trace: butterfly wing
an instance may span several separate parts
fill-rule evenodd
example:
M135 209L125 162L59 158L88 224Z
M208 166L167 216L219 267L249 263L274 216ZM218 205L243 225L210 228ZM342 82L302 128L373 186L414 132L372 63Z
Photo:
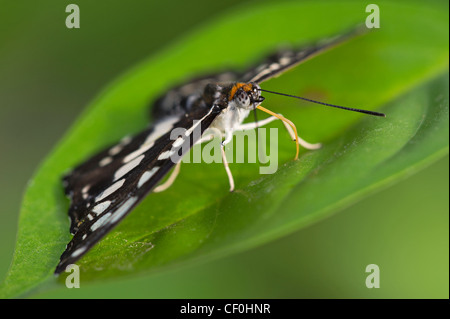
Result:
M116 144L100 152L74 169L62 179L66 194L71 200L71 204L69 208L69 216L71 220L70 232L73 234L77 231L80 221L86 217L95 201L96 196L101 193L113 183L116 172L133 158L144 153L154 146L157 140L173 128L173 125L180 119L174 116L164 119L133 137L126 137Z
M194 145L201 134L191 134L183 139L172 140L170 134L172 129L177 127L186 129L192 133L193 121L196 120L202 133L208 128L220 112L220 107L206 107L197 103L201 98L205 86L210 83L236 81L261 83L303 62L319 53L361 33L362 28L357 28L348 33L314 45L304 47L299 50L285 50L272 55L263 63L243 73L229 71L199 78L172 89L155 101L151 116L157 122L153 126L132 137L126 137L119 142L94 156L76 168L64 177L63 182L66 194L71 200L69 215L71 222L70 230L74 236L67 246L54 273L60 273L70 264L74 263L99 241L114 227L159 183L175 164L167 154L178 153L180 158Z
M238 72L230 71L220 73L204 75L205 76L198 77L186 83L172 88L163 95L155 100L153 109L151 107L151 119L158 119L173 115L182 116L186 113L188 113L197 106L196 101L200 100L204 93L204 89L208 84L215 83L229 82L238 81L240 75Z
M275 54L270 56L262 63L257 66L252 68L243 74L241 78L241 82L250 82L261 83L279 75L284 72L331 48L340 44L354 37L363 33L368 29L363 26L359 26L350 31L341 35L328 39L323 40L317 43L305 46L299 49L285 50L278 52Z
M79 259L114 227L157 185L176 163L173 159L175 153L178 160L191 148L220 112L220 108L214 106L210 108L197 108L176 121L173 116L159 121L155 126L142 132L131 138L124 139L120 143L101 152L76 168L64 178L66 193L72 200L69 210L69 215L71 219L71 231L74 235L63 254L55 271L57 274L65 270L66 266L74 263ZM171 134L173 128L185 128L185 133L172 140ZM198 128L201 134L193 134L193 130Z

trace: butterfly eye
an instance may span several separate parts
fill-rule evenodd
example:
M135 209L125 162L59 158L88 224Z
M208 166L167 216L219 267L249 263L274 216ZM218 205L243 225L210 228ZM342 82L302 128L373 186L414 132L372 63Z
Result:
M238 92L237 96L236 94L236 99L239 104L243 106L248 106L250 103L250 98L246 91L241 90L243 91Z
M245 98L246 100L248 96L246 92L245 91L241 91L238 95L238 99L241 101L245 100Z

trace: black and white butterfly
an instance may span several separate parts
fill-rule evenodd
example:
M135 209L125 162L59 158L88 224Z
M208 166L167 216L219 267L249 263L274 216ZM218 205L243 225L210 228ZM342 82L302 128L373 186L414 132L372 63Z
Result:
M209 128L214 128L222 134L222 155L232 191L234 187L233 179L224 155L224 146L232 139L234 131L239 130L253 129L277 119L283 120L296 142L308 148L316 148L320 145L310 144L298 138L293 123L281 116L265 109L260 105L264 100L260 93L265 91L260 88L261 83L280 74L317 54L338 44L359 33L360 28L341 36L296 50L285 50L272 55L264 62L244 72L227 72L194 80L171 90L155 101L152 111L155 123L137 135L123 138L119 143L104 150L78 166L63 178L65 193L71 200L69 215L71 222L70 231L73 236L62 255L54 273L59 274L69 265L75 263L112 229L149 193L161 191L170 186L177 174L181 158L193 145L209 140L210 136L204 133ZM258 108L273 116L258 122L242 124L251 111ZM170 134L174 128L184 128L183 133L174 138ZM350 108L350 110L381 116L384 114ZM174 166L172 174L164 184L158 185ZM196 129L201 134L193 134Z

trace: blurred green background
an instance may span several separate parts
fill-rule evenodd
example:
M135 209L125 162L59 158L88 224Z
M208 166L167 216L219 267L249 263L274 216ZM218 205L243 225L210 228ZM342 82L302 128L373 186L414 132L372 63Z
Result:
M405 180L364 200L332 217L299 232L247 252L206 263L173 270L151 277L98 284L70 290L65 288L55 291L43 293L37 297L162 298L329 298L449 298L449 284L448 155L428 168ZM4 278L13 254L21 197L28 180L44 158L82 110L106 84L126 70L166 45L224 12L255 1L153 1L135 0L131 2L117 1L72 1L43 0L38 1L0 1L0 244L0 280ZM70 3L79 4L81 12L81 29L71 31L65 27L65 7ZM367 289L365 285L365 266L372 263L379 265L381 270L381 289Z

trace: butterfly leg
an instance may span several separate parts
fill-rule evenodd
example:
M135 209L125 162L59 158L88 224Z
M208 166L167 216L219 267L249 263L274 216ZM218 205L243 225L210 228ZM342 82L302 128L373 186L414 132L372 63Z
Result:
M215 136L215 134L213 133L209 134L208 134L201 137L201 139L196 142L195 145L199 144L203 144L203 143L211 141Z
M174 169L168 179L163 183L159 185L153 189L153 192L158 193L163 191L167 189L172 185L179 173L181 164L181 161L179 161L176 165Z
M234 189L234 180L226 158L225 149L225 145L230 142L233 136L232 134L226 134L227 138L221 143L221 149L222 159L229 181L230 187L230 191L231 193ZM195 144L201 144L210 141L215 137L218 135L221 136L223 135L217 130L214 131L216 132L209 134L205 135Z
M234 181L228 162L226 158L225 149L225 144L227 143L222 142L221 145L222 160L229 180L230 188L230 192L234 191Z
M263 126L268 124L275 120L279 119L275 116L271 116L261 121L242 124L237 127L236 130L249 130L256 129ZM299 142L299 144L303 146L305 148L311 150L319 149L321 147L321 143L312 144L312 143L307 142L299 137L298 136ZM293 140L295 141L295 134L291 127L286 123L283 120L282 122L292 139Z
M170 176L167 180L167 181L161 184L154 188L153 192L157 193L163 191L167 189L172 185L179 173L181 164L181 159L176 165ZM195 143L197 144L202 144L212 140L215 136L215 134L211 133L213 134L208 134L204 136L202 136L202 138Z
M172 185L179 173L181 164L181 159L176 165L170 176L167 180L167 181L162 184L161 184L154 188L153 192L157 193L163 191L167 189ZM195 143L197 144L201 144L212 140L215 136L216 135L212 133L201 137L202 138Z

